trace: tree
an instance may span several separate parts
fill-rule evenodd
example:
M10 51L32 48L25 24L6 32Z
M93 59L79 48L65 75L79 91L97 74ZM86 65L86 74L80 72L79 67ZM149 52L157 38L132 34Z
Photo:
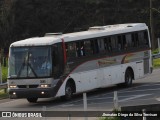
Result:
M12 12L12 8L13 4L12 0L5 0L1 3L0 16L0 34L1 32L0 37L1 41L0 48L2 48L7 47L10 42L12 39L13 33L12 35L14 23L14 14Z

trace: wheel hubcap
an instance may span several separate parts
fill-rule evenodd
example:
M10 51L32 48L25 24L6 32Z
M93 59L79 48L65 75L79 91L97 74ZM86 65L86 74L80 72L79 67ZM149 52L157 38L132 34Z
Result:
M127 76L127 81L126 81L129 85L131 83L132 79L130 75Z
M70 97L72 93L72 91L70 87L69 86L66 90L66 93L68 97Z

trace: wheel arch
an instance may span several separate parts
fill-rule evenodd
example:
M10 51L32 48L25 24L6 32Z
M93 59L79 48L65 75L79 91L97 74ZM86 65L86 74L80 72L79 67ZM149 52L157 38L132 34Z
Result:
M66 85L69 84L71 85L73 89L73 93L76 93L76 86L75 82L73 78L69 78L66 83Z
M127 68L125 72L125 75L127 71L130 71L132 75L132 79L135 80L135 76L133 68L131 66L127 67Z

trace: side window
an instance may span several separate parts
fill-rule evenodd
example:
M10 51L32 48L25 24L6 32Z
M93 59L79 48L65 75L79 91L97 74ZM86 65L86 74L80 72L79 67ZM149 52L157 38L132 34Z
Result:
M81 56L85 56L85 52L84 45L84 41L81 41L80 44L80 52Z
M107 47L109 52L112 52L112 47L113 49L111 42L111 37L109 37L107 43Z
M141 48L149 47L148 36L148 35L147 31L140 31L139 33L138 31L138 35L139 43Z
M118 43L117 36L113 36L112 35L111 40L112 51L115 52L117 51L117 47Z
M93 39L95 40L91 40L91 47L93 51L93 55L94 54L100 53L99 52L98 42L97 39Z
M110 37L106 37L105 39L104 37L104 46L106 51L108 52L112 52L111 39Z
M149 39L148 36L149 38L148 33L147 31L144 31L144 43L146 47L149 47Z
M137 47L139 47L139 42L138 33L133 34L135 35L135 47L139 48Z
M138 32L138 37L140 46L141 48L144 44L144 32L140 31L142 32Z
M90 52L91 51L89 47L90 45L90 41L80 41L76 42L76 48L75 46L76 52L76 56L79 57L86 56L86 49L87 51L88 52ZM88 53L87 53L87 54L88 54Z
M81 51L80 42L76 42L76 56L79 57L81 56Z
M103 53L101 54L105 53L105 49L104 38L100 38L99 37L98 42L99 53Z
M53 60L52 58L53 67L52 65L53 69L53 75L55 79L60 77L60 75L62 75L64 68L63 60L63 56L58 54L62 54L63 53L62 46L59 42L58 44L53 45L53 50L52 54Z
M126 34L126 45L127 49L131 48L132 46L132 39L131 34Z
M122 35L122 40L123 44L122 45L122 49L126 50L127 48L126 36L124 35Z
M94 53L93 52L91 44L91 41L90 40L86 40L85 42L84 40L84 48L85 56L90 56Z
M132 47L134 47L135 49L136 45L135 34L133 33L131 34L132 40Z
M118 51L121 51L122 49L123 43L122 38L123 37L119 35L118 38L118 46L117 44Z
M76 50L76 43L72 42L68 43L66 43L66 47L67 59L69 60L73 58L77 57Z

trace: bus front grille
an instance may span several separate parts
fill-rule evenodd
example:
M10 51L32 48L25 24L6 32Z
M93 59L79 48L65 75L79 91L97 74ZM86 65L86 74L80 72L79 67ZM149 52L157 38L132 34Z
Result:
M39 86L37 85L17 85L19 89L20 88L37 88Z

